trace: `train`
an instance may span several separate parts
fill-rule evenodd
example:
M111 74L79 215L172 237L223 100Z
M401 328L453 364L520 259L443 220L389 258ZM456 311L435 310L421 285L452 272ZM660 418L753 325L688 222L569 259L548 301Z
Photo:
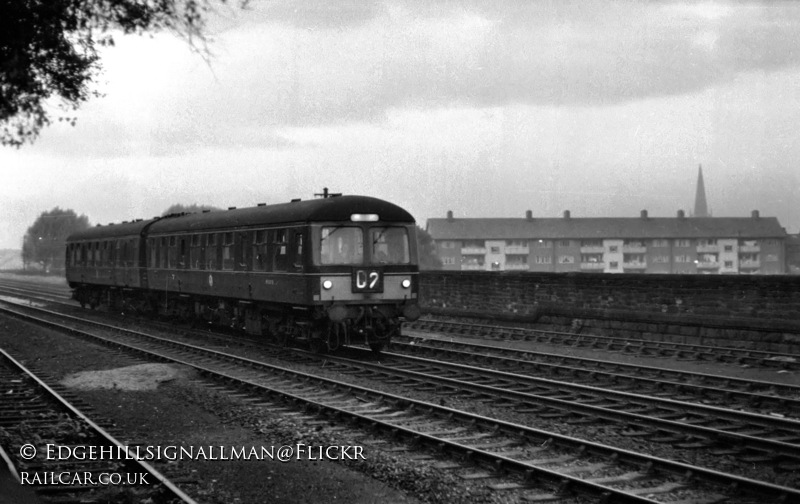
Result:
M326 190L320 198L244 208L176 214L93 227L70 235L66 241L66 277L74 298L85 308L103 307L115 311L237 328L283 346L302 341L314 352L336 351L339 347L364 344L377 353L388 347L393 337L400 334L402 322L419 319L418 284L419 272L415 220L409 212L395 204L374 197L330 194Z

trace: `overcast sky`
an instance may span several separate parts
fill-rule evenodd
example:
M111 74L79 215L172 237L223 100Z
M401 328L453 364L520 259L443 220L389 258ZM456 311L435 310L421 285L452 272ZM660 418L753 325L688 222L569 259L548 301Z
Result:
M322 190L382 197L406 207L421 224L452 209L456 217L523 217L529 208L536 217L555 217L568 208L574 217L636 217L643 208L653 217L674 217L678 209L693 210L698 164L703 166L708 205L714 216L749 216L753 209L777 218L790 233L800 228L800 2L631 2L367 0L253 0L249 12L222 7L211 21L213 58L206 62L182 41L169 35L119 37L116 46L103 54L104 73L96 89L106 95L83 106L76 126L52 125L33 146L0 149L1 177L0 248L20 248L23 234L41 212L60 206L88 216L92 224L153 217L175 203L242 207L311 197Z

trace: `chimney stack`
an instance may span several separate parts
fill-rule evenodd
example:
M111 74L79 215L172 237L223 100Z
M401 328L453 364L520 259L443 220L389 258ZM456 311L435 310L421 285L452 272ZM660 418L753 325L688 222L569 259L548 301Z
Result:
M447 213L447 221L449 222L453 222L454 218L453 219L453 214L452 210L448 210Z
M527 210L526 213L526 217L525 217L527 221L532 221L533 219L532 215L532 211L531 210Z
M641 218L646 220L648 217L648 212L645 208L645 210L641 210L641 214L640 212Z
M759 210L753 210L751 214L753 219L758 219L760 218L760 214Z
M677 216L680 220L681 219L685 218L685 213L683 209L677 211Z
M563 218L566 219L570 219L571 217L570 210L565 210L563 213Z

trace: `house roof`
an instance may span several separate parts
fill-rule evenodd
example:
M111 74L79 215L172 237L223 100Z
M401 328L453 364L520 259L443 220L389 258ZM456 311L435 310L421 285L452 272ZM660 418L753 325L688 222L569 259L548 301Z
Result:
M725 217L645 218L636 218L510 218L428 218L426 230L436 240L495 239L648 239L671 238L783 238L787 235L775 217L755 217L745 218Z

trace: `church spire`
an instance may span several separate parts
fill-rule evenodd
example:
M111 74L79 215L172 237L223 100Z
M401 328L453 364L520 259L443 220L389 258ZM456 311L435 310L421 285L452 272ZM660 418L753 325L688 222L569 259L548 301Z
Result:
M710 217L707 206L702 169L702 165L699 165L699 170L698 175L694 211L693 217Z

